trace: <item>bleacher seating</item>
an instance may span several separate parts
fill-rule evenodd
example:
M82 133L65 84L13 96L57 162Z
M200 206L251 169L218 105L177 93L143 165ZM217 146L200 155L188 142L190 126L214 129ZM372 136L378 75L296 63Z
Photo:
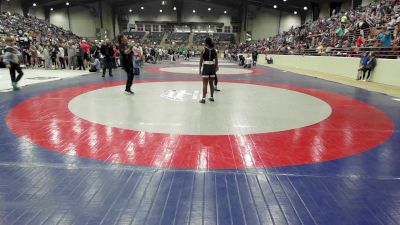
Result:
M224 42L227 43L231 43L231 44L235 43L235 39L234 34L230 33L214 33L213 36L213 38L216 43L220 43Z
M202 45L207 37L210 37L209 33L194 33L193 38L193 44L196 45Z
M145 36L146 32L140 31L134 31L132 32L127 32L123 33L127 36L127 38L136 42L140 42L144 36Z
M164 32L152 32L147 36L146 41L146 43L150 43L152 44L157 43L155 44L160 44L164 35Z
M174 42L179 43L188 44L190 35L190 33L186 33L174 32L175 33L171 33L168 35L167 42L171 43Z
M62 40L67 40L78 39L79 37L70 31L65 30L62 28L54 25L44 20L31 16L24 17L23 15L6 12L0 12L0 35L9 35L18 36L22 35L17 33L20 29L23 33L27 33L34 40L39 43L43 43L53 40L57 39Z

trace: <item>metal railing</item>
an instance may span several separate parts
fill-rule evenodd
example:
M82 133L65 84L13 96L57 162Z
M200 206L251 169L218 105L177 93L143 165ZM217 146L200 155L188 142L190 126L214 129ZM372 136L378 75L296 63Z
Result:
M358 48L354 47L352 48L337 48L315 49L297 49L286 51L274 50L276 51L268 51L264 52L267 54L290 55L325 56L348 57L358 57L362 56L365 52L373 52L377 58L396 59L400 59L400 47L362 47Z

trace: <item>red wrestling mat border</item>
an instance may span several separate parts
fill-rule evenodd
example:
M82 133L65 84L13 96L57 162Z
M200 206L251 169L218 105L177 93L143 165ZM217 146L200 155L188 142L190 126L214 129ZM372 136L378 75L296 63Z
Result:
M308 94L327 102L332 108L333 112L327 119L316 124L302 128L278 132L260 134L207 136L195 135L177 135L143 132L110 127L84 120L72 114L68 108L68 104L74 97L93 90L124 84L120 82L94 84L64 89L48 93L26 100L12 109L7 116L7 125L15 134L39 146L58 153L121 164L173 168L212 169L253 168L299 165L327 161L347 157L367 151L388 139L393 131L393 125L390 119L381 111L375 107L355 99L324 91L299 87L261 82L228 81L234 83L241 83L281 88ZM192 80L142 80L135 83L156 82L193 81Z

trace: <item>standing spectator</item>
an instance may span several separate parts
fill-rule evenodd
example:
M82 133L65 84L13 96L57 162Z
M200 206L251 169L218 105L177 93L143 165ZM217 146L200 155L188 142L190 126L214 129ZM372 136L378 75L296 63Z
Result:
M251 68L251 66L253 62L252 56L249 54L247 54L247 56L245 60L245 64L244 68Z
M50 50L48 45L45 45L43 52L44 64L44 68L47 69L51 69L52 67L51 59Z
M30 63L32 68L36 68L40 65L39 64L38 52L35 46L33 45L32 44L29 50L31 55L31 63Z
M64 43L63 42L62 47L64 50L64 56L65 68L67 67L69 63L68 60L69 62L68 57L68 48L67 50L68 43Z
M60 65L61 69L65 69L66 68L65 63L65 54L63 46L60 43L58 47L59 51L57 57L58 55L58 61Z
M51 52L51 56L52 62L54 66L54 69L57 69L58 68L60 63L59 62L58 57L58 53L59 51L58 46L54 45L52 48Z
M131 95L135 93L131 91L131 87L133 83L134 76L133 69L133 57L132 46L129 46L127 37L122 34L118 36L119 48L122 66L127 74L127 81L125 91L126 94Z
M100 51L102 55L103 59L103 73L102 77L105 77L105 74L108 67L109 70L109 76L112 77L113 57L114 54L113 47L110 40L108 38L103 45L101 47Z
M77 44L77 49L76 53L77 61L77 68L79 68L79 70L82 70L83 67L83 70L87 70L86 69L84 65L84 52L81 46L82 45Z
M18 48L15 45L15 38L13 37L7 37L5 41L7 46L6 45L3 61L7 68L9 68L12 85L14 91L15 91L19 90L18 83L24 75L20 66L20 64L22 60L22 55ZM18 72L18 76L16 78L16 72Z
M85 69L90 61L89 55L90 51L90 47L88 43L84 40L83 39L80 45L81 48L83 52L83 59L84 71Z
M74 69L76 68L77 62L76 53L77 55L77 49L73 41L70 41L68 44L67 48L68 60L68 68L71 69L71 68Z
M253 62L253 66L256 66L258 58L258 52L256 48L255 48L252 53Z

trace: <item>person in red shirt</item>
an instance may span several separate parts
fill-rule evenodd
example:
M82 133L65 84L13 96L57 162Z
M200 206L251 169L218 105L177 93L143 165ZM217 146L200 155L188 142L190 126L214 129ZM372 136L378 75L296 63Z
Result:
M90 60L89 55L90 47L88 43L87 44L85 40L82 40L81 44L80 45L83 50L84 56L83 55L84 63L84 67L86 68L88 64L88 63Z
M359 47L363 46L364 42L362 37L360 36L359 36L356 42L357 47Z

